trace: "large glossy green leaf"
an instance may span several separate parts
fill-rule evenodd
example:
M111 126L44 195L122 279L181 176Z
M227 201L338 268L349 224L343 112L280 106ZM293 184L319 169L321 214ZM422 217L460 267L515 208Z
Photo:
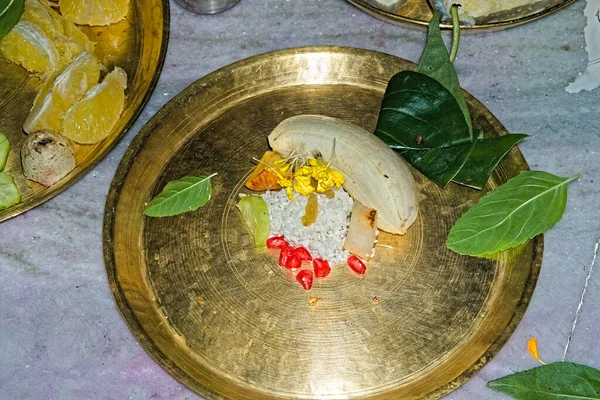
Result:
M438 185L444 188L464 168L476 143L474 142L467 142L467 143L450 147L441 148L422 151L409 150L402 153L402 156L414 167Z
M8 156L8 154L10 150L10 144L8 140L4 134L0 133L0 173L4 169Z
M436 12L430 23L427 42L417 72L404 71L394 75L388 84L382 103L375 134L394 150L399 151L407 161L427 177L442 187L446 187L450 181L478 189L483 188L496 166L512 147L526 136L522 135L510 135L499 138L482 139L479 132L474 136L467 105L462 93L456 72L450 60L439 29L439 12Z
M25 0L2 0L0 3L0 40L19 22L20 18L24 11Z
M488 383L488 387L507 394L518 400L583 400L600 399L600 371L584 365L566 362L557 362L497 379Z
M511 134L492 138L478 139L475 144L461 170L452 178L453 182L481 190L485 185L488 179L498 164L515 145L528 136L524 134Z
M205 204L210 199L212 191L211 182L211 177L217 174L209 176L195 177L185 177L178 180L167 183L162 192L146 205L144 212L147 216L160 217L171 216L194 210Z
M383 99L375 134L395 150L423 150L454 146L471 142L468 126L462 112L453 95L441 84L431 77L414 71L402 71L392 77L389 82ZM423 139L421 143L415 138L421 134Z
M523 171L518 176L511 179L501 186L483 196L479 202L460 217L449 233L447 241L447 247L458 253L476 256L491 254L517 246L552 227L562 216L566 204L568 183L578 178L578 176L567 178L558 177L542 171Z
M449 58L448 52L442 38L439 25L441 12L437 11L429 23L428 34L426 44L419 63L417 71L426 75L436 80L444 86L453 95L463 114L472 138L472 133L471 118L466 101L462 93L457 74L453 65Z

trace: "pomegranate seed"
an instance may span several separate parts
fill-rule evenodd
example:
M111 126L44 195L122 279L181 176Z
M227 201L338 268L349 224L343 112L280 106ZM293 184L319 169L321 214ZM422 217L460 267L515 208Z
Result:
M296 269L300 267L301 265L301 260L296 255L292 253L292 254L288 256L285 265L286 268L291 269Z
M312 271L308 270L302 270L297 274L296 279L302 286L305 290L310 290L312 286L313 280L313 275Z
M271 249L276 248L282 248L288 246L288 244L285 240L283 235L281 236L277 236L271 237L267 239L266 244L267 248Z
M316 278L323 278L327 276L328 276L331 271L331 267L329 265L328 261L324 260L320 258L317 258L313 259L313 266Z
M351 269L357 273L361 275L365 273L366 269L366 265L364 263L361 259L354 255L353 255L348 258L347 262Z
M287 260L292 253L294 249L290 246L286 246L282 248L279 257L279 265L283 267L286 265Z
M299 247L295 249L295 255L302 261L308 261L312 260L312 257L308 251L303 247Z

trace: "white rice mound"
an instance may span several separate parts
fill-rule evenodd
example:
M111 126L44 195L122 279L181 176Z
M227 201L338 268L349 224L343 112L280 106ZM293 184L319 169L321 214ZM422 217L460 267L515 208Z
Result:
M307 227L303 225L301 219L304 215L308 197L295 193L293 202L287 196L285 190L269 191L262 195L269 208L270 224L270 236L278 236L283 235L288 243L294 247L303 246L308 250L313 258L321 258L328 261L331 266L339 261L346 261L350 254L343 246L348 230L353 203L353 199L342 189L335 191L335 197L329 200L325 195L317 194L318 206L318 214L315 222Z

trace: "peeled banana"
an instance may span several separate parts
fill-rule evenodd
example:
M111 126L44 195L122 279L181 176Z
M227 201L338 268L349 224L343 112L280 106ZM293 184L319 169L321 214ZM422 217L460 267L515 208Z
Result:
M395 234L404 234L416 219L418 211L417 196L413 175L404 160L373 134L355 125L330 117L318 115L301 115L284 120L270 133L268 140L271 148L286 157L293 153L320 152L325 160L330 160L333 168L341 172L345 179L344 188L350 196L367 206L377 210L378 217L377 228Z

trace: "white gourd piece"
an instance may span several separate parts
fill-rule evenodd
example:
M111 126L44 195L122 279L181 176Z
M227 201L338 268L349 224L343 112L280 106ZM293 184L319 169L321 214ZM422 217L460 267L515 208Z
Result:
M60 180L75 168L76 162L73 151L67 139L59 135L49 131L39 131L29 135L23 144L21 151L21 160L24 174L29 180L33 180L45 186L51 186Z

